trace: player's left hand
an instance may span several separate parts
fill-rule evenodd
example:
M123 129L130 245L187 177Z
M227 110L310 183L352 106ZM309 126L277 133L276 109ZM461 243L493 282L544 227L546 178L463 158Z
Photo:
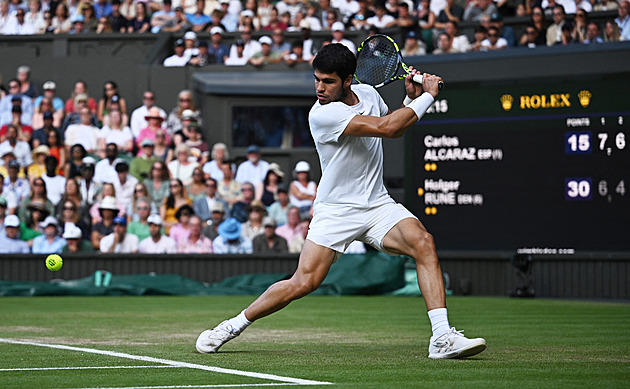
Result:
M405 88L408 98L414 99L420 96L424 91L422 84L419 84L413 81L413 76L419 73L419 72L411 66L409 68L409 73L405 79Z

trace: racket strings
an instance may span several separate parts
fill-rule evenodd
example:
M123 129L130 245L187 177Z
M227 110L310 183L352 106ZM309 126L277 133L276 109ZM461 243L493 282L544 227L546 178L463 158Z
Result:
M396 76L398 69L398 54L396 48L393 43L384 37L375 37L365 41L357 56L357 67L356 74L358 81L372 85L376 85Z

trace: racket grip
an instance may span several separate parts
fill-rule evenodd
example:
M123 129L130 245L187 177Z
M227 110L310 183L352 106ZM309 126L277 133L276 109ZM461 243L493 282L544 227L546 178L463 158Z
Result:
M421 74L417 74L412 77L413 81L417 83L422 84L423 78ZM438 88L440 91L443 90L444 86L444 82L443 81L439 81L438 84Z

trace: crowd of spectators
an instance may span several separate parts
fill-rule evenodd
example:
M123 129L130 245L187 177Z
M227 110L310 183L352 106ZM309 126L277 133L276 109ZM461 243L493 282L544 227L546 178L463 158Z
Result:
M176 105L168 111L155 105L155 93L144 91L141 106L130 108L113 81L104 82L102 96L92 98L84 81L76 81L72 95L64 99L58 95L55 81L46 81L40 86L30 81L30 69L23 65L0 93L0 253L55 253L78 252L131 253L233 253L300 252L307 232L317 185L311 177L311 166L305 161L298 162L291 174L285 173L277 162L264 160L259 146L252 144L247 149L247 159L239 164L232 160L227 145L219 141L211 147L202 139L201 116L190 90L179 91Z
M164 66L203 66L211 64L238 66L249 64L259 67L266 64L283 62L289 65L311 61L318 48L329 43L342 43L355 52L357 43L343 36L347 30L365 30L372 34L384 28L398 28L404 40L404 55L415 55L500 50L508 48L597 43L630 39L629 0L496 0L230 0L0 0L0 33L8 35L22 34L147 33L171 32L184 35L174 43L173 54L164 60ZM531 19L518 37L510 25L505 25L504 17L516 17ZM618 17L601 24L589 20L589 12L617 11ZM458 27L461 22L476 23L474 38L461 34ZM313 41L311 31L326 31L331 34L325 39ZM285 41L285 32L299 32L300 39L290 42ZM234 41L224 42L223 36L226 32L238 34ZM197 39L200 32L209 32L210 41ZM253 33L261 36L257 39L252 38Z

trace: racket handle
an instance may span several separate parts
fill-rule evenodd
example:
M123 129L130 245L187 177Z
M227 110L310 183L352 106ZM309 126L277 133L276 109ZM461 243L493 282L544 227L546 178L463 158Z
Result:
M422 84L423 78L421 74L417 74L412 77L413 81L417 83ZM443 81L439 81L438 84L438 88L440 91L443 90L444 86L444 82Z

